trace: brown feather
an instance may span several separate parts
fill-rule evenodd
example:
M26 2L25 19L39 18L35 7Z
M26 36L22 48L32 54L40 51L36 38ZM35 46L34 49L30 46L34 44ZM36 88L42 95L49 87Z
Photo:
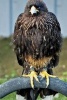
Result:
M45 57L38 59L31 58L33 57L29 55L25 57L26 62L28 62L30 66L32 66L36 69L43 68L41 67L46 67L52 58L53 57Z

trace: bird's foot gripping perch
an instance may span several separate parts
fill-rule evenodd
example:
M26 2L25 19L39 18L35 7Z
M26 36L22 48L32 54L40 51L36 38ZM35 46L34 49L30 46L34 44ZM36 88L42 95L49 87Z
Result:
M49 83L49 77L55 78L57 76L55 76L48 74L46 70L42 70L44 71L40 72L40 76L43 76L41 77L46 78L46 89L48 87Z
M33 84L34 79L39 82L38 77L37 79L37 74L34 70L30 70L32 71L27 75L24 74L21 76L26 77L30 77L31 85L32 88L34 88L34 82Z

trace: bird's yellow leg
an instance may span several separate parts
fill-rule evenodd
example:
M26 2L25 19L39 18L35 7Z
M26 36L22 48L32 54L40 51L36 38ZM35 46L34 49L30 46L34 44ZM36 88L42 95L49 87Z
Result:
M26 77L30 77L31 85L32 88L34 88L33 78L34 79L35 77L35 80L39 82L38 78L37 77L37 73L35 71L31 71L30 74L27 75L23 74L22 76Z
M44 71L40 72L40 75L44 78L46 78L46 87L48 87L49 83L49 77L55 78L56 76L51 75L46 72L46 70L42 70Z

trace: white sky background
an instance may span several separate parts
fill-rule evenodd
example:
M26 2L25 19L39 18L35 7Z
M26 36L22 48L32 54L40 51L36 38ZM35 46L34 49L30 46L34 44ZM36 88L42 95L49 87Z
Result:
M9 2L10 0L0 0L0 36L3 36L1 35L5 36L9 36L10 34L10 25L9 21L10 23L9 10ZM56 0L58 1L57 10L57 18L59 21L61 27L62 33L63 36L67 36L67 0ZM13 5L12 10L13 10L12 15L13 13L12 20L13 18L12 23L12 31L13 33L15 23L17 18L19 14L23 12L25 5L27 1L28 0L12 0L13 1ZM45 2L47 6L49 11L54 12L54 0L44 0L44 2Z

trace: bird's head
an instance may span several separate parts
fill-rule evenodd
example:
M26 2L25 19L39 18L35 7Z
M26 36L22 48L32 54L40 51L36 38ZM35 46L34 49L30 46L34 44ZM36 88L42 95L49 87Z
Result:
M27 13L29 15L37 15L48 11L48 10L45 4L42 0L28 0L27 4L25 8L25 13Z

